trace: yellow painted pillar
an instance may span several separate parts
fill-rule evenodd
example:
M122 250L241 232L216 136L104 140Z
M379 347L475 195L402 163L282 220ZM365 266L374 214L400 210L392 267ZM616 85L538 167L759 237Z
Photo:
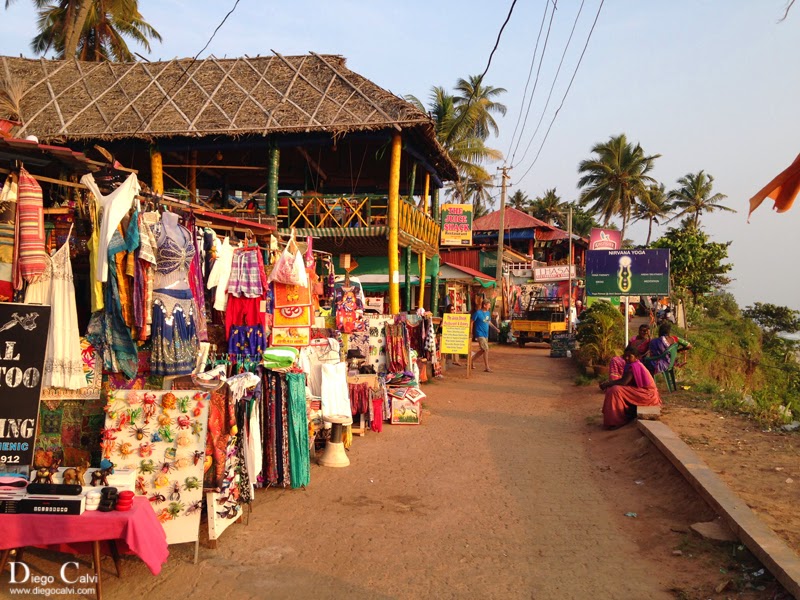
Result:
M426 256L425 252L421 252L418 256L419 264L419 277L420 281L419 284L418 305L419 309L424 307L425 290L426 268Z
M422 201L422 210L424 214L428 215L428 199L430 187L430 173L425 173L424 187Z
M164 191L163 170L163 163L162 156L157 146L151 146L150 150L151 166L151 185L152 191L156 194L163 195Z
M389 304L390 314L400 314L399 261L399 205L400 171L402 144L401 136L398 132L393 135L392 142L388 197L388 226L389 230L388 253L389 275Z

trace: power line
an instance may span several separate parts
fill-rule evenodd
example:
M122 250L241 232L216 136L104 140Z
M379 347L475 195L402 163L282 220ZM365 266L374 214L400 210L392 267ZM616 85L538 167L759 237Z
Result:
M186 69L182 69L182 72L176 80L170 90L165 93L162 99L142 121L138 128L134 131L132 135L138 133L171 96L180 81L186 76L193 65L198 59L201 54L206 50L218 32L228 19L234 12L239 4L240 0L235 0L232 7L216 27L208 40L200 51L194 56ZM179 67L181 63L177 63Z
M553 125L560 111L563 107L568 94L573 84L578 71L584 57L603 6L605 0L601 0L597 13L589 33L585 44L574 72L560 104L553 117L547 130L544 138L531 165L519 179L518 184L527 175L536 163L546 142Z
M510 154L522 116L525 104L525 99L527 96L528 87L531 79L541 36L546 18L550 0L545 0L545 8L536 41L532 57L527 80L525 86L518 116L506 156Z
M535 93L537 88L540 74L548 42L556 9L557 9L557 2L554 0L554 6L551 14L547 32L543 47L542 53L540 57L539 64L533 89L530 96L526 113L517 143L515 147L511 162L514 163L514 158L518 149L525 129Z
M582 0L566 45L554 78L543 109L535 130L531 137L519 162L523 162L539 130L544 117L551 98L567 52L569 48L585 2L585 0Z

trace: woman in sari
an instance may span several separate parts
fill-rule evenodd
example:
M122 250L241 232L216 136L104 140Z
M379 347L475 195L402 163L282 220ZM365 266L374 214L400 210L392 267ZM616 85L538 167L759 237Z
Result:
M650 358L646 361L648 369L655 375L663 372L669 369L670 365L670 356L666 352L668 348L674 344L679 344L679 351L684 351L691 348L691 344L685 340L676 336L671 335L671 324L665 321L659 328L658 337L650 341L649 346L649 354ZM656 360L653 358L661 356Z
M605 391L605 398L603 408L604 424L605 428L615 428L623 425L633 419L635 406L656 406L661 405L661 399L652 375L639 360L638 353L634 346L629 346L623 354L626 364L623 376L619 379L606 381L600 384L600 388Z

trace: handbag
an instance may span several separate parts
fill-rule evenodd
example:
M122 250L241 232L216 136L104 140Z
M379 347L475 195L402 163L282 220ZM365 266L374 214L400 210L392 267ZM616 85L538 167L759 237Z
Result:
M302 256L296 244L295 237L295 232L293 228L289 241L273 266L268 278L268 282L276 282L308 288L309 284L308 275L306 271Z

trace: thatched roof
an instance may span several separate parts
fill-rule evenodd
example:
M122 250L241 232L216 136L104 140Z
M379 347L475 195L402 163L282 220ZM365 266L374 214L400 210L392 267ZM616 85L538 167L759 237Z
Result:
M283 56L277 53L273 56L226 59L208 58L195 61L189 58L160 62L110 63L0 57L0 85L19 87L24 90L19 101L19 117L24 124L17 136L36 135L41 140L115 140L128 138L151 139L180 136L197 137L213 135L235 136L322 132L338 135L359 131L394 129L411 130L418 146L445 180L456 177L456 167L436 140L432 120L409 103L347 68L343 57L332 55Z

